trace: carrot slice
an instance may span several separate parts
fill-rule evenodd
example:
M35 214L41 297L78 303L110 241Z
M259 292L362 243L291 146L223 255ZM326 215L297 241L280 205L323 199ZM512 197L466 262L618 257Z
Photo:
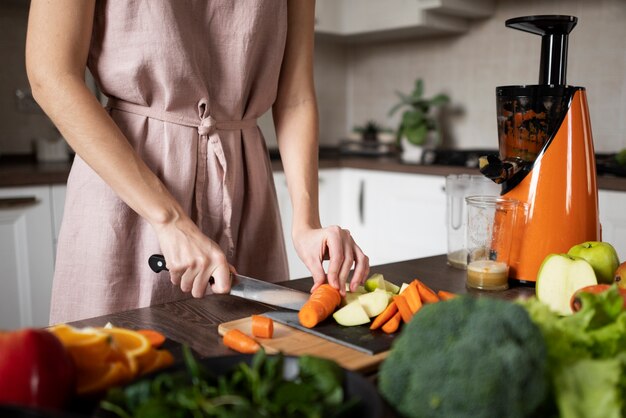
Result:
M422 305L422 301L419 293L417 284L413 282L404 290L402 294L406 299L408 303L412 313L414 314L421 309Z
M324 284L317 288L306 303L302 307L298 314L299 321L304 326L308 328L312 328L332 314L341 301L341 296L338 290L327 284Z
M260 349L260 345L252 338L237 329L233 329L225 333L223 340L224 345L238 352L247 354L251 354L255 353Z
M400 323L402 319L400 312L397 312L393 317L382 326L382 329L385 333L390 334L395 332L398 330Z
M458 295L454 293L441 290L439 290L437 294L441 301L442 300L443 301L452 299L458 296Z
M272 338L273 334L274 326L272 319L264 316L258 315L252 315L252 332L253 336L261 338Z
M163 334L155 330L147 329L143 329L136 331L140 334L146 337L150 343L153 348L158 348L165 342L166 338Z
M390 320L398 311L397 305L395 301L392 301L383 312L376 317L372 323L370 327L371 331L379 328Z
M401 295L396 295L393 299L396 303L400 314L404 322L407 323L411 320L413 314L412 313L405 297Z
M427 303L435 303L440 300L436 293L431 289L419 280L415 279L413 282L417 284L418 289L422 302Z

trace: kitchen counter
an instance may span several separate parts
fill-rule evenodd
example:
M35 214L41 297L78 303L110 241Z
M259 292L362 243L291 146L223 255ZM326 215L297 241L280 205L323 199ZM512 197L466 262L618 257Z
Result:
M70 168L72 163L38 163L31 157L0 157L0 187L15 187L48 184L62 184L66 183ZM347 168L426 175L445 176L449 174L479 174L478 169L458 166L406 164L395 158L340 157L336 156L326 157L322 154L319 164L319 169L340 168ZM606 176L598 176L598 187L603 190L626 191L626 178ZM272 158L272 167L274 171L282 171L282 164L279 159Z
M203 357L235 354L222 344L217 328L220 323L227 322L276 309L274 307L228 295L211 295L200 299L187 299L98 317L75 322L71 324L79 327L88 326L104 326L108 321L117 326L135 329L147 328L158 330L174 341L188 345ZM445 255L430 257L371 267L371 273L382 273L387 280L398 284L418 278L435 290L445 290L460 294L468 292L511 300L520 297L527 297L534 294L534 288L518 286L501 292L485 292L469 290L465 287L465 271L453 268L447 265ZM280 283L288 287L308 292L313 283L311 278L306 278Z

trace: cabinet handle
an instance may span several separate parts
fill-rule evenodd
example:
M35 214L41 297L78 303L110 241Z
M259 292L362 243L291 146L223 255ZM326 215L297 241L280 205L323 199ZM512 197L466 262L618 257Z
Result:
M21 207L25 207L35 205L37 202L37 198L34 196L29 196L27 197L18 197L0 198L0 209L11 209Z
M359 217L361 225L364 225L364 208L365 188L365 184L364 180L360 180L360 188L359 192L358 203Z

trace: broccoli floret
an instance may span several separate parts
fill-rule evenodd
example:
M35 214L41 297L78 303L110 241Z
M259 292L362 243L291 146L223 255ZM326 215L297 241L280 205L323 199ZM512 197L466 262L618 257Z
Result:
M530 417L541 406L548 394L546 346L541 333L521 306L501 300L464 296L448 301L424 306L413 318L394 343L389 355L382 365L379 374L379 388L386 400L405 418L438 418L471 417L475 418Z

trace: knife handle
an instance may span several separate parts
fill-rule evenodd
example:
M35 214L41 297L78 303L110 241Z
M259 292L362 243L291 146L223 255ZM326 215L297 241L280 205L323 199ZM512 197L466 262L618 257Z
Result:
M148 263L151 269L156 273L158 273L162 271L168 271L167 267L166 266L165 258L160 254L154 254L149 257Z

